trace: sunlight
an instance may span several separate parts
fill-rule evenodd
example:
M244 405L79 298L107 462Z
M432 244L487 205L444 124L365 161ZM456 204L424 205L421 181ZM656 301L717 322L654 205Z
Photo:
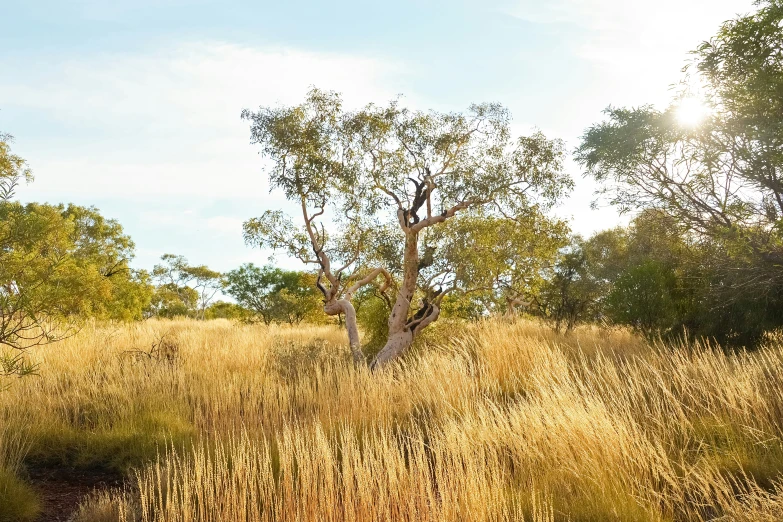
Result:
M697 127L709 115L710 109L700 97L691 96L681 99L676 109L676 117L679 124L685 127Z

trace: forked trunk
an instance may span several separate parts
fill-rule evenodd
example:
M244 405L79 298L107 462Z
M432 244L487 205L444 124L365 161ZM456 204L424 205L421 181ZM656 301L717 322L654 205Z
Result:
M388 339L385 345L370 364L371 369L379 368L400 355L413 344L414 333L408 326L408 317L415 291L419 270L418 265L419 261L418 250L418 233L407 231L403 262L403 279L400 287L388 321L389 327Z
M440 313L439 302L437 296L431 301L423 298L422 305L414 315L410 317L411 305L416 290L420 267L418 248L418 233L414 231L408 231L406 235L406 242L404 256L403 280L389 318L389 332L386 344L377 355L370 365L371 369L376 369L384 366L404 353L412 344L418 333L438 318Z

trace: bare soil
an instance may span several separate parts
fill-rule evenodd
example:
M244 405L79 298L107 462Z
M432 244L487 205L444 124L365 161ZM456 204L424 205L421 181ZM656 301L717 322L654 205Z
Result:
M119 487L123 484L122 475L101 470L77 470L65 468L30 468L28 471L29 479L41 499L42 512L36 522L66 522L70 516L74 513L83 499L93 491Z

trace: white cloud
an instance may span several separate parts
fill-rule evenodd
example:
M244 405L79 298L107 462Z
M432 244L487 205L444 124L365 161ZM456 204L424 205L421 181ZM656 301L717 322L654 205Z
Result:
M349 105L393 97L398 91L388 79L393 75L400 76L401 66L366 57L299 51L281 48L258 49L217 42L182 45L142 55L110 54L53 63L40 62L33 66L26 60L10 64L0 82L0 99L11 101L10 108L52 119L62 129L57 139L35 141L35 135L18 147L35 169L37 180L28 190L31 194L57 195L59 200L77 191L80 196L147 198L155 195L229 197L258 197L267 194L257 150L249 146L248 124L238 118L242 108L300 102L310 85L342 91Z
M669 84L679 81L679 71L686 63L689 54L699 43L712 37L722 22L752 10L752 0L551 0L544 2L537 0L519 0L508 12L517 17L534 23L566 26L568 30L565 37L577 55L593 62L605 77L607 84L616 84L619 97L614 99L616 103L666 102L669 96L663 96L659 86L662 77Z

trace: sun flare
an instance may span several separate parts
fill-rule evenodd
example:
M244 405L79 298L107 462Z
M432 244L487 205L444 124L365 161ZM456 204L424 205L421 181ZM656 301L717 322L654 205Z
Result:
M702 123L709 114L710 110L703 100L697 97L693 96L684 98L680 101L676 109L676 117L679 124L685 127L695 127Z

